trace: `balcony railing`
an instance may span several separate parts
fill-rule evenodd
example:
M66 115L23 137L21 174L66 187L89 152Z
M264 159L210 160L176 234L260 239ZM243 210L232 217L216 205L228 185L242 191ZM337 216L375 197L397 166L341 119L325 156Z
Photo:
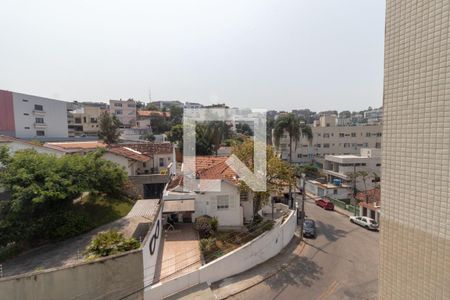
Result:
M36 115L44 115L47 113L43 110L33 110L33 114Z
M45 123L34 123L34 128L40 128L38 129L47 128L47 124Z

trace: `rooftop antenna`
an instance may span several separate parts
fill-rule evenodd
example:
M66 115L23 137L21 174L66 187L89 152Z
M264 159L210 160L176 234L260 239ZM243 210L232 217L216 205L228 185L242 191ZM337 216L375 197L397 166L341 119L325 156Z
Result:
M153 101L152 100L151 93L151 88L149 88L149 102Z

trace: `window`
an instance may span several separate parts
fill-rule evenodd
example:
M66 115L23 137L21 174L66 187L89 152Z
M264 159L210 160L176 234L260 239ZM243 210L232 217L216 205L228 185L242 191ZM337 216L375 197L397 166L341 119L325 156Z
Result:
M42 130L37 130L36 132L36 136L45 136L45 132Z
M146 162L143 162L143 167L146 168Z
M35 104L34 106L34 110L39 111L43 111L43 106L41 105Z
M366 137L371 137L371 133L369 132L367 132L366 135Z
M117 107L122 107L122 103L115 103L114 106Z
M248 192L246 191L241 191L240 194L240 201L248 201Z
M344 137L346 135L343 133L339 133L339 137Z
M376 135L377 137L381 137L382 135L382 133L377 133Z
M122 111L120 110L116 110L115 113L117 115L122 115Z
M336 195L338 194L338 190L337 189L333 189L333 194Z
M29 127L24 127L24 129L29 130L31 128Z
M228 210L229 208L229 196L227 195L218 195L217 198L217 210Z
M326 143L324 145L323 143L323 148L329 148L330 146L330 144Z
M350 143L344 143L344 148L350 148Z
M375 145L375 148L379 149L380 147L381 149L381 143L377 142Z
M160 167L164 167L164 158L159 158L159 165Z
M166 160L171 161L171 157L170 156L166 158L168 159Z
M83 117L83 123L86 123L86 117Z
M381 166L381 163L377 163L376 166L379 167Z
M25 113L22 115L29 116L29 114L27 113Z
M24 102L28 102L28 100L24 99L21 100Z
M97 118L91 117L90 119L90 123L97 123Z
M77 124L81 124L81 118L75 118L75 123Z
M43 124L44 123L44 119L42 118L35 118L35 123L39 124Z
M351 137L356 137L356 133L352 132L354 133L351 133Z
M329 138L330 136L330 134L328 133L324 133L323 136L323 138Z
M134 104L127 104L127 107L131 108L135 108L137 106Z

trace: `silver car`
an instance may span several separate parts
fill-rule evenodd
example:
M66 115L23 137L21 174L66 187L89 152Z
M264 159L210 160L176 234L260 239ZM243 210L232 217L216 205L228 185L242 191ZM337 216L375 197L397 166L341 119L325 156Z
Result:
M373 219L368 217L362 216L350 216L350 222L354 223L371 230L378 230L379 226L379 224Z

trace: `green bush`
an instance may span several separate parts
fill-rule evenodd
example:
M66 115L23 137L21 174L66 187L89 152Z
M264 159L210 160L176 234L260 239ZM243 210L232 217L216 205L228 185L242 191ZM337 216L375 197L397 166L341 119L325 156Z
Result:
M213 217L210 221L210 225L213 232L214 231L216 233L218 229L218 223L219 225L217 217Z
M140 246L140 242L133 238L126 239L123 234L115 230L108 230L110 231L101 232L96 235L91 241L87 247L84 253L86 259L91 260L99 257L103 257L113 255L124 252L139 248Z
M213 232L211 224L212 217L206 215L195 218L195 221L194 225L194 229L198 231L201 239L207 238L211 236Z

